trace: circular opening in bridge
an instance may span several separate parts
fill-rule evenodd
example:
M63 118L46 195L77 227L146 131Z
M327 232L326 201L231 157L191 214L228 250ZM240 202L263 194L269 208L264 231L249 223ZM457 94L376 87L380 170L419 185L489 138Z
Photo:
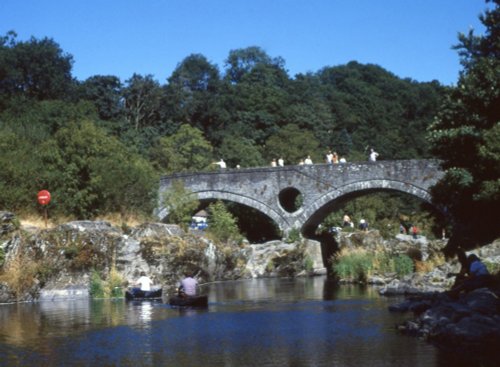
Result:
M279 202L283 209L290 213L297 211L302 205L302 195L300 191L293 187L289 187L282 190L279 194Z

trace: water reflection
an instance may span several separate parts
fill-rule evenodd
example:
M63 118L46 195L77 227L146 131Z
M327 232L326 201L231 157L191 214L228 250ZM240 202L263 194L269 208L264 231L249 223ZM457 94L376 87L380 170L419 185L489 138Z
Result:
M447 366L451 358L432 346L417 339L396 334L394 324L404 316L391 314L387 310L388 303L395 300L380 297L375 289L352 286L339 286L323 277L318 278L249 280L204 285L209 301L209 309L176 309L160 302L112 300L53 302L0 306L0 365L87 365L156 366L161 365L184 366L358 366L362 365L379 366Z

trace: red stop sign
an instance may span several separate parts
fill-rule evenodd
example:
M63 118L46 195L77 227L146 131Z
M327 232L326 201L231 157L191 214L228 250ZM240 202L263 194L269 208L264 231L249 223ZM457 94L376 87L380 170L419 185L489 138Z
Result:
M50 192L46 190L40 190L42 191L38 192L38 196L37 196L39 204L43 205L47 205L50 201L51 197Z

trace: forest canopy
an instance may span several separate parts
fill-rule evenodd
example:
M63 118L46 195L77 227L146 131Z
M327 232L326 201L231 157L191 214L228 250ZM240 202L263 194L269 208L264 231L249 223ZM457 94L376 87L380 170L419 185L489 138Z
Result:
M428 158L432 156L426 133L448 89L436 81L422 82L400 78L379 66L352 61L344 65L326 66L313 73L288 75L283 57L268 55L262 48L255 46L229 51L224 66L214 65L202 54L187 55L165 81L157 81L150 75L132 75L124 82L114 75L96 75L79 82L72 74L73 58L50 38L19 40L13 31L0 38L0 208L20 212L40 210L33 197L40 188L48 188L58 194L51 204L52 213L80 218L91 218L110 211L151 213L158 199L155 195L160 174L214 169L212 162L224 158L230 167L268 166L271 160L282 157L287 165L294 164L309 154L315 163L323 163L328 149L351 161L366 160L369 148L374 147L383 159ZM119 199L124 191L128 193L126 202Z

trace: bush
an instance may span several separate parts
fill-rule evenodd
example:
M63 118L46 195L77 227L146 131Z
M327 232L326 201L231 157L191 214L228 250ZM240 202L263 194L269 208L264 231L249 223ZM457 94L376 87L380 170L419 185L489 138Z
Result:
M123 279L119 273L118 273L114 267L113 267L110 272L108 279L107 286L109 295L114 298L119 298L123 297L123 288L122 290Z
M186 189L182 181L174 181L171 188L165 191L162 198L163 204L169 213L168 218L169 222L180 226L185 230L187 230L193 214L199 205L199 201L196 197L190 190Z
M121 276L113 266L109 274L107 281L104 281L96 270L93 270L91 276L89 294L94 298L106 298L110 297L115 298L119 298L123 297L123 290L122 288L123 280Z
M488 270L490 274L495 274L500 272L500 264L492 262L484 261L484 263Z
M238 242L242 241L242 236L237 225L236 218L229 212L220 200L208 207L209 214L210 213L207 232L216 240L223 242L231 240Z
M333 266L333 270L339 277L353 281L358 281L365 282L373 269L374 258L374 254L368 252L364 250L356 250L349 253L345 253L338 256Z
M23 294L31 289L36 283L36 277L39 267L35 262L20 255L18 255L9 262L3 273L0 277L0 281L5 282L13 292L18 299L22 298Z
M286 243L292 243L299 242L301 238L301 234L299 229L297 228L292 228L288 234L288 235L286 239Z
M410 274L414 271L414 264L412 259L406 255L391 256L391 254L385 251L375 252L369 252L363 249L357 249L353 250L344 250L334 258L332 269L340 278L352 281L366 282L367 278L374 273L382 273L396 272L399 277Z
M304 268L308 273L312 272L314 268L313 269L314 264L313 260L308 256L304 259Z
M99 274L96 270L93 270L91 275L89 292L92 298L104 298L105 294L104 289L103 282Z
M393 259L389 253L385 251L380 251L375 254L374 263L374 269L383 274L386 273L390 273L395 271L394 268L394 263Z
M395 272L399 275L397 276L402 276L410 274L414 271L414 265L413 261L409 256L405 255L399 255L394 258L394 266Z

